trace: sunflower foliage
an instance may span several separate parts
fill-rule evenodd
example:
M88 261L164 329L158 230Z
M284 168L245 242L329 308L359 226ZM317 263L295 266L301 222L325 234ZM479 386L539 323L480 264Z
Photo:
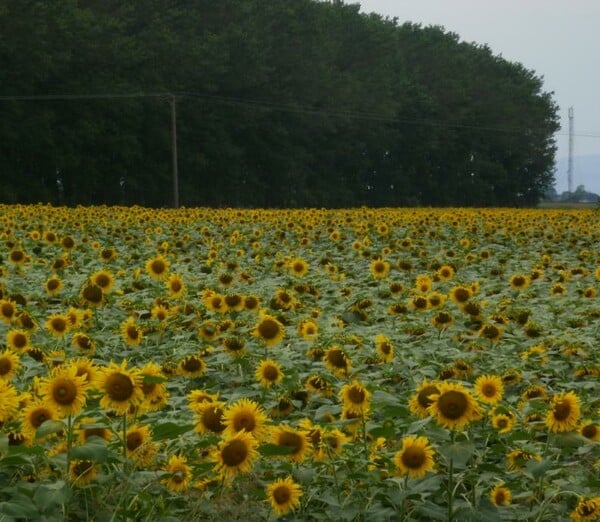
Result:
M267 210L197 209L163 210L117 207L61 207L0 206L0 514L5 519L66 520L276 520L560 520L592 521L600 514L598 374L600 263L598 213L578 210L426 209Z

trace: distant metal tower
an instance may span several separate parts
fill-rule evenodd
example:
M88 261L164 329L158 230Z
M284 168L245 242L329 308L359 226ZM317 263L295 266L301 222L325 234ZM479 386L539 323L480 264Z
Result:
M574 124L574 108L570 107L568 110L569 122L569 144L568 167L567 173L568 179L568 192L571 193L573 192L573 146Z

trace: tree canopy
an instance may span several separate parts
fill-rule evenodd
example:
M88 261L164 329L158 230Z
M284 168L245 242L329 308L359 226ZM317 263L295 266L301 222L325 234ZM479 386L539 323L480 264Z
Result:
M176 98L180 201L182 205L286 207L306 206L491 205L528 205L536 203L553 183L555 144L553 136L558 127L557 106L536 73L493 54L486 45L462 42L458 36L439 27L427 27L360 12L358 4L304 0L269 2L257 0L1 0L0 15L0 202L42 202L69 204L136 204L165 207L172 203L171 120L170 93Z

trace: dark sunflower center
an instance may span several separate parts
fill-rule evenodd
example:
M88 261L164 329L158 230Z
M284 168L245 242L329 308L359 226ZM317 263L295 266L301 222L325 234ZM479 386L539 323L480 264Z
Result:
M209 407L211 408L206 408L202 416L202 421L205 427L209 430L215 433L221 433L225 429L225 425L221 422L223 413L222 409L218 407Z
M297 453L302 450L303 444L303 440L301 436L295 433L285 431L278 436L277 441L278 445L283 446L290 448L294 448L293 454Z
M85 336L80 336L76 338L76 341L77 345L80 349L85 350L90 349L92 345L91 346L91 341L89 337Z
M258 305L258 301L256 298L250 297L246 297L244 301L245 305L246 308L250 310L256 308Z
M374 268L373 266L375 272L380 273L384 272L386 267L385 268L385 264L381 262L378 262L374 264Z
M408 468L413 469L417 469L421 467L425 464L426 460L426 455L422 448L414 447L408 447L402 454L401 460L404 465Z
M225 445L221 451L221 456L225 465L229 467L234 467L240 465L247 459L249 453L248 448L245 442L241 440L232 440Z
M438 324L447 324L452 322L452 318L449 313L443 312L441 312L437 314L435 319Z
M16 333L12 339L13 346L14 345L17 349L21 349L24 348L27 344L27 337L20 333Z
M176 280L172 280L174 281L171 281L170 285L172 292L176 293L180 291L182 289L182 285L180 281Z
M195 357L190 357L184 361L183 366L184 370L190 372L194 372L198 371L202 369L202 362L198 359Z
M278 505L283 505L289 502L291 498L291 493L290 489L286 486L281 485L274 489L272 493L273 498Z
M241 296L240 296L236 294L234 295L229 295L225 297L225 301L228 306L233 308L234 307L239 306L241 303Z
M48 290L53 291L59 288L60 284L60 281L57 279L50 279L49 281L48 279L47 286Z
M166 269L166 267L165 263L161 260L153 260L150 267L152 272L155 274L159 275L163 273Z
M49 413L46 409L42 409L44 410L39 410L34 412L31 418L31 422L32 424L35 428L39 428L43 423L51 417Z
M497 504L503 504L506 500L506 495L504 491L500 490L495 493L495 499Z
M24 253L21 251L17 251L19 250L11 252L10 257L10 259L14 262L21 262L24 258Z
M91 303L98 303L102 302L103 297L101 288L97 284L93 284L85 287L83 291L83 298L87 301Z
M86 460L87 461L80 461L74 466L73 470L73 474L78 477L80 476L84 476L85 475L93 470L94 463Z
M0 375L6 375L12 371L13 367L11 360L6 357L2 357L4 358L0 358Z
M499 332L497 328L493 325L486 325L483 330L483 336L488 339L493 339L497 337Z
M508 425L508 420L505 418L501 418L497 420L497 424L496 422L498 428L503 429L507 427Z
M561 400L554 405L553 414L556 420L563 421L568 418L571 412L571 407L570 403L564 400Z
M127 434L126 441L128 451L133 451L137 449L143 442L143 437L141 433L137 431Z
M2 316L8 319L12 318L15 312L13 305L5 303L1 306L1 310Z
M383 354L387 355L391 353L391 350L392 348L390 344L386 342L382 342L380 346L380 350Z
M114 373L107 378L106 385L106 390L110 399L117 401L126 401L132 397L134 390L134 384L129 376L119 373Z
M419 309L422 309L427 308L428 302L426 298L422 297L416 297L413 301L414 306Z
M598 427L594 424L588 424L583 427L581 432L583 436L589 439L592 439L597 435L598 431Z
M268 340L276 338L279 333L279 326L275 320L271 319L265 319L258 325L258 331L261 337Z
M256 426L256 420L253 415L244 413L239 413L241 414L236 415L233 421L233 425L236 431L246 430L248 432L252 432Z
M418 393L417 399L419 403L422 407L427 408L434 402L430 397L432 395L439 394L439 391L437 387L433 385L429 385L424 388Z
M590 500L585 500L582 505L578 506L577 511L578 513L584 517L588 517L596 512L596 506L594 502Z
M525 283L525 278L521 276L518 276L513 279L513 285L517 287L523 286Z
M470 293L467 289L459 288L455 290L454 295L455 300L462 303L467 301L470 297Z
M99 274L95 279L94 281L96 285L102 288L105 288L109 286L111 282L110 278L105 274Z
M361 404L365 401L366 397L365 391L359 387L353 386L348 391L347 396L350 401L355 404Z
M453 420L461 418L464 415L468 408L468 400L464 393L460 392L461 391L450 390L441 395L438 399L437 406L442 415L447 418Z
M77 398L78 392L76 384L70 380L66 379L59 379L55 384L53 388L53 399L59 404L64 406L71 405L75 400Z
M492 384L490 382L489 384L485 384L482 388L482 392L484 396L489 397L487 398L493 397L496 395L497 391L496 387Z
M268 365L263 368L262 373L263 378L269 381L273 381L277 380L279 374L277 368L271 365Z
M84 430L84 434L86 441L89 437L93 436L97 436L103 438L105 434L105 430L102 428L89 428Z
M346 368L347 364L347 360L345 355L343 351L339 349L330 350L327 354L327 359L330 364L337 368Z
M139 335L139 331L138 330L134 325L129 325L126 330L127 336L130 339L134 340L138 339Z

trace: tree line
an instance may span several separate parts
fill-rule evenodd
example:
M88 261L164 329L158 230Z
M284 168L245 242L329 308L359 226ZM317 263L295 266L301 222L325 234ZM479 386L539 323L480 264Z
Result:
M359 12L359 5L340 1L288 0L269 2L261 0L0 0L0 202L79 204L136 204L168 207L172 202L171 98L160 94L176 94L179 189L181 205L284 207L433 205L438 206L532 205L552 185L558 108L536 73L496 55L485 45L463 42L454 32Z

